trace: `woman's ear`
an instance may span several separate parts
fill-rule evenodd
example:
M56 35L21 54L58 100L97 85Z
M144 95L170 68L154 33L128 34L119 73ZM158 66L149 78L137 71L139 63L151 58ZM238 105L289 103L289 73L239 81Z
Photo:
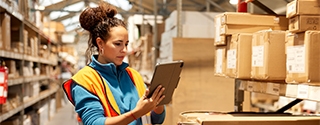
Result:
M99 48L100 49L101 49L104 42L103 41L100 37L97 37L96 40L97 44Z

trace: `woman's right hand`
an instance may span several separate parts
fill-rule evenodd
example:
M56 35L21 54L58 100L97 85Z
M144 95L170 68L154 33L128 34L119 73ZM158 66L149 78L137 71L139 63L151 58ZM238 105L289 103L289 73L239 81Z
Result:
M144 96L141 97L137 103L136 107L135 108L132 112L134 113L136 117L140 117L146 114L156 108L157 106L165 97L163 94L165 88L160 85L159 85L154 92L150 98L147 98L147 95L151 92L147 89L146 91L144 95Z

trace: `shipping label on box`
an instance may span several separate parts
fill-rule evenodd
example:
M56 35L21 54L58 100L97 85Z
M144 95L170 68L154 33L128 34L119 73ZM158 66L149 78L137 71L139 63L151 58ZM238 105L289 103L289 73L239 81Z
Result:
M264 80L285 80L286 74L286 68L285 43L285 31L280 31L264 30L266 31L261 31L254 33L253 32L252 45L252 60L251 64L252 72L251 77L255 79Z
M320 30L320 16L296 16L292 18L288 21L290 21L289 26L289 31L294 33L303 32L309 30Z
M287 42L290 44L287 44L286 48L287 54L287 61L286 72L287 70L286 81L288 83L297 83L316 82L320 82L320 55L320 48L319 50L320 42L319 43L320 35L320 31L306 31L305 33L301 33L297 35L289 36L288 40L292 40ZM300 42L302 38L304 38L304 42Z
M288 73L304 73L305 71L305 46L301 45L297 46L289 46L286 48L287 54L287 58L286 62L287 68L286 66L287 72Z
M304 33L294 33L287 31L286 30L286 35L285 39L286 43L286 47L289 46L300 45L304 44L304 35L305 37Z
M233 34L231 40L230 44L228 45L227 52L227 59L226 70L226 74L228 77L244 79L249 79L251 75L250 76L251 68L251 56L247 56L250 55L251 55L252 39L252 34L248 33L241 33L237 34Z
M216 47L215 65L214 68L215 66L215 75L218 76L225 76L226 62L226 48L225 46L223 47Z
M227 51L227 67L225 68L230 69L236 69L236 67L237 63L236 65L237 59L237 50L235 49L231 49Z
M252 67L263 67L264 65L264 54L265 54L264 50L265 50L263 45L259 45L261 46L253 46L252 49L252 63L251 61Z
M297 15L318 15L320 12L320 8L318 4L317 0L295 0L287 4L287 8L286 15L287 18L291 18Z
M218 43L220 43L222 39L221 40L220 33L221 35L220 31L221 23L221 19L220 18L222 17L217 15L215 18L215 44Z

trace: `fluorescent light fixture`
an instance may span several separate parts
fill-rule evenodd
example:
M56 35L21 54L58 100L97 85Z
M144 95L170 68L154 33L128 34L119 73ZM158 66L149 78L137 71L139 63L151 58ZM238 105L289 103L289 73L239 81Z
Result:
M229 3L234 5L237 4L238 4L238 0L229 0Z
M41 10L45 10L45 6L37 6L36 4L36 9Z

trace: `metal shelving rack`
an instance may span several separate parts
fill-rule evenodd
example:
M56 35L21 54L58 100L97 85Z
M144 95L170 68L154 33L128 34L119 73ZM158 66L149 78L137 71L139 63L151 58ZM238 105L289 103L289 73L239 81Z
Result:
M260 81L250 80L244 80L236 79L235 82L235 102L234 104L236 113L237 112L241 112L242 110L242 106L244 99L244 91L259 93L272 95L279 96L283 96L293 98L295 98L295 100L289 103L283 107L278 109L273 109L274 111L278 113L282 113L289 109L293 106L304 100L315 101L320 102L320 90L320 84L312 83L298 83L300 84L295 83L275 82ZM274 11L266 6L258 0L245 0L245 2L250 2L254 5L265 11L267 13L273 15L277 15Z
M18 78L12 79L8 79L8 84L9 88L13 86L19 86L19 90L23 91L19 94L21 98L19 101L23 104L19 105L13 109L6 112L2 112L0 115L0 123L4 121L17 114L19 114L20 122L21 125L23 124L23 121L24 109L33 105L34 105L42 100L50 98L53 94L57 92L60 87L58 85L52 84L51 84L47 90L41 91L37 97L30 97L29 99L25 100L22 98L24 95L22 92L23 92L25 88L25 83L36 81L42 81L46 80L49 82L51 81L50 76L44 75L38 75L34 76L21 76ZM19 28L20 35L19 42L23 42L23 38L28 36L23 36L23 30L27 28L29 31L31 30L37 34L36 37L38 37L38 42L36 43L40 44L41 41L45 40L50 41L49 38L44 35L40 29L35 26L26 19L24 17L21 13L16 11L12 6L8 5L5 1L1 0L0 3L0 11L9 14L11 19L18 23L20 25ZM40 57L36 57L29 55L15 52L6 50L0 50L0 58L12 59L13 60L18 60L22 62L20 65L24 65L25 61L28 61L40 64L44 64L48 65L55 66L58 64L58 60L56 61L51 61ZM28 1L23 1L21 0L20 3L22 6ZM22 68L18 71L23 73ZM50 44L49 42L46 43Z

